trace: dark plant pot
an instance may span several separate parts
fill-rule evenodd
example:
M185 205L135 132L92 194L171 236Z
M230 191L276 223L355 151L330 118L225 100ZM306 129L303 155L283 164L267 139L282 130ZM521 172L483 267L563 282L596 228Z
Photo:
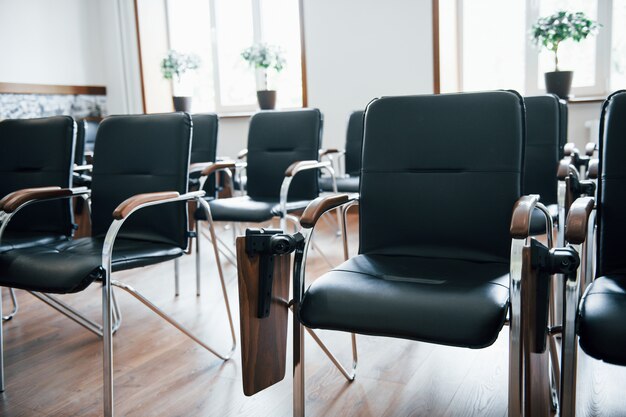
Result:
M556 71L552 72L545 72L545 81L546 89L547 93L551 93L556 95L560 98L565 100L569 98L573 77L573 71Z
M274 109L276 104L276 90L261 90L257 92L257 97L260 109L265 110Z
M186 112L190 113L191 111L192 97L186 96L173 96L173 102L175 111L180 112L178 111Z

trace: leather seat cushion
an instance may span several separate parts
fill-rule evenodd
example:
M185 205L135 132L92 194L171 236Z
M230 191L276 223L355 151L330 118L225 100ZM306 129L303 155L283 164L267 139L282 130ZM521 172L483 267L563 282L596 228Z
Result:
M348 177L342 177L336 178L337 190L339 192L359 193L359 188L360 178L357 176L350 176ZM333 192L333 185L331 177L320 177L319 182L320 186L323 191L329 192Z
M307 327L346 331L372 335L396 337L448 345L478 348L491 345L496 339L506 319L509 296L509 264L480 262L449 259L378 255L360 255L351 259L314 281L305 293L299 312L300 319Z
M71 293L81 291L95 280L102 277L102 249L104 238L84 238L7 252L0 255L0 285L8 287L52 293ZM184 252L181 248L162 243L120 238L115 241L112 263L112 272L155 264L181 256Z
M589 355L609 363L626 366L626 273L619 275L610 275L597 278L588 288L580 304L578 328L581 348Z
M546 233L545 216L539 209L535 209L532 214L530 225L530 234L534 236L544 234ZM553 220L554 224L556 224L558 220L558 205L555 204L546 206Z
M55 234L40 232L14 231L6 230L3 235L0 245L0 254L15 249L22 249L34 246L43 245L68 240L67 236Z
M213 221L260 222L267 221L280 214L280 205L275 201L256 200L246 196L209 200ZM300 200L287 202L287 212L292 212L302 210L309 204L310 200ZM207 220L204 211L200 207L195 214L196 220Z

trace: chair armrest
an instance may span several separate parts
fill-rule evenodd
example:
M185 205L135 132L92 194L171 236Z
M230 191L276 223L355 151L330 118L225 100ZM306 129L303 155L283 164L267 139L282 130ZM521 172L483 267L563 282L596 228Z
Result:
M85 155L85 162L88 164L93 164L93 161L94 155L93 151L87 151L89 152L85 152L84 157Z
M74 172L87 171L94 169L92 164L86 164L84 165L74 165L73 170Z
M201 190L201 191L190 192L182 195L175 191L158 192L138 194L131 197L119 204L113 212L113 218L116 220L124 220L132 213L137 210L145 207L165 203L193 199L204 196L205 192Z
M248 150L249 149L245 148L238 153L236 158L239 160L246 158L248 154Z
M563 181L571 174L578 176L578 171L574 165L572 165L572 161L570 157L566 157L559 161L557 171L557 176L558 180Z
M306 160L304 161L297 161L293 163L286 169L285 173L285 177L294 177L298 173L305 170L326 168L330 166L330 162L325 161L323 162L312 160Z
M320 149L319 152L319 156L322 157L331 154L341 154L345 152L335 148L328 148L326 149Z
M596 143L592 142L590 142L586 144L585 149L585 155L589 156L593 156L596 149Z
M22 206L28 203L32 202L71 197L90 193L90 191L87 187L67 188L62 188L55 186L49 187L31 188L14 191L3 198L0 202L0 209L6 213L12 213L16 211Z
M588 178L591 179L597 179L599 174L599 159L591 159L589 163L587 174Z
M356 198L346 194L337 194L335 195L330 195L318 197L309 203L300 218L300 224L303 228L308 229L313 228L319 219L325 212L333 209L355 200Z
M575 200L573 204L570 207L567 218L565 232L565 237L566 241L572 244L582 244L586 239L588 228L588 221L595 204L593 197L582 197Z
M571 156L575 154L575 153L579 153L578 149L577 149L575 144L573 142L569 142L565 144L564 149L564 155L567 156Z
M512 238L517 239L526 239L529 235L530 220L533 211L539 200L539 195L526 195L528 196L523 196L517 200L514 206L511 222L510 231Z

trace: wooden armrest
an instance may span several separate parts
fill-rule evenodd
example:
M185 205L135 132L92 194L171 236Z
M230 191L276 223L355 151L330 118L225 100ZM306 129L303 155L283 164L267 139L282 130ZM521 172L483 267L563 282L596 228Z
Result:
M90 151L86 152L85 151L84 157L85 155L85 162L88 164L93 164L94 153Z
M285 177L292 177L296 175L300 171L308 169L319 168L325 167L329 166L329 162L321 162L314 160L307 160L303 161L297 161L293 163L286 169L285 173Z
M577 153L579 152L574 143L572 142L568 142L564 147L564 155L567 156L571 156L575 153Z
M539 199L539 195L527 195L518 199L514 206L513 211L510 229L511 237L517 239L526 239L529 235L530 217L535 206Z
M330 148L326 149L320 149L319 152L319 156L321 157L327 155L336 153L340 153L341 151L335 148Z
M235 169L237 165L235 161L222 161L218 162L215 162L211 164L202 170L201 175L203 176L207 176L217 171L227 169Z
M243 148L237 155L237 159L242 159L246 158L248 153L248 149L247 148Z
M74 195L72 189L63 189L57 186L50 186L52 187L29 188L15 191L5 196L0 202L0 208L6 213L11 213L18 209L23 204L29 201L62 197Z
M331 195L319 197L310 202L300 218L300 223L303 228L313 228L324 212L342 205L350 201L350 198L348 194L337 194L335 195Z
M569 175L570 169L570 160L569 158L565 158L561 160L560 159L557 171L557 176L558 180L564 181Z
M594 153L596 149L596 143L592 142L590 142L586 144L585 149L585 154L588 156L593 156Z
M173 191L167 192L159 192L139 194L133 196L127 199L120 204L118 206L113 212L113 218L117 220L121 220L127 217L134 209L143 204L153 202L176 198L180 196L179 192Z
M588 178L593 179L597 179L599 174L599 159L591 159L589 163L588 170Z
M569 209L565 229L565 237L566 241L572 244L581 244L586 240L589 217L594 207L595 203L593 197L582 197L577 199L576 199Z

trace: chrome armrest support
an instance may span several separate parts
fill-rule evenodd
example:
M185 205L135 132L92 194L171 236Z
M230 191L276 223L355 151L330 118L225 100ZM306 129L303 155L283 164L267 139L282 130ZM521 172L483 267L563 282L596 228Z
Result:
M73 168L73 170L74 172L89 171L93 169L93 165L92 164L78 165L75 164Z

